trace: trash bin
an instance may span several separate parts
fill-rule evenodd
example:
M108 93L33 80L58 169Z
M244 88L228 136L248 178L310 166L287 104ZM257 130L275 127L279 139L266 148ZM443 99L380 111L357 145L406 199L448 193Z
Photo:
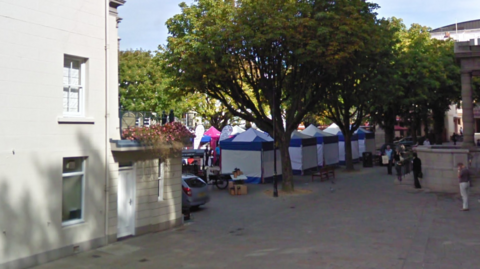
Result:
M362 156L363 162L363 167L373 167L373 157L372 152L363 152Z

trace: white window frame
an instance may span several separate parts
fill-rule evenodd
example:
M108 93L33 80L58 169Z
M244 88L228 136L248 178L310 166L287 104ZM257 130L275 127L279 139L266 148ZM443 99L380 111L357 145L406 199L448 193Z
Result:
M159 171L158 172L158 201L164 201L164 194L165 176L165 169L164 171L165 166L165 162L164 162L160 159L157 161L159 162L158 167Z
M65 68L65 62L68 61L68 62L77 61L80 63L80 76L79 85L63 84L62 91L62 109L64 117L85 117L85 104L86 96L85 98L86 84L86 65L87 59L83 58L66 55L64 55L64 63L63 68ZM73 112L63 111L63 88L66 87L71 88L75 87L79 88L78 112ZM71 63L69 69L72 69ZM63 77L63 71L62 74ZM70 80L70 74L69 77Z
M72 220L62 221L62 226L69 226L85 222L84 218L85 214L85 187L86 177L85 173L86 169L86 162L87 158L85 157L66 157L62 159L62 186L63 184L64 178L76 176L82 176L82 189L81 200L82 198L81 207L81 218ZM63 160L65 159L81 159L82 161L82 170L79 172L71 172L63 173ZM63 209L63 186L62 188L62 211Z

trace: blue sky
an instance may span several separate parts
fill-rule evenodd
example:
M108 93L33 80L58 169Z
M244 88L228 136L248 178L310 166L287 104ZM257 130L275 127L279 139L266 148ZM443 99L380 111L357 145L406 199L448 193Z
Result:
M120 48L122 50L131 49L156 50L159 44L165 44L168 34L165 22L174 15L180 13L181 10L178 5L182 2L190 4L195 0L127 0L126 4L119 8L120 15L123 19L119 26L119 35L121 39ZM432 28L436 28L458 22L480 19L480 4L479 0L459 0L455 1L447 0L371 0L382 7L377 11L380 17L394 17L402 18L407 26L413 23L418 23Z

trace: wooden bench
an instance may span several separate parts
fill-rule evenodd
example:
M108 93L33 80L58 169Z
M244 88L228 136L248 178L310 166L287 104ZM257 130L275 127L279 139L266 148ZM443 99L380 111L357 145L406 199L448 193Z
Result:
M325 180L330 178L331 175L334 179L335 177L335 168L332 166L323 166L319 171L312 174L312 182L313 182L315 177L320 177L320 181L322 182L325 178Z

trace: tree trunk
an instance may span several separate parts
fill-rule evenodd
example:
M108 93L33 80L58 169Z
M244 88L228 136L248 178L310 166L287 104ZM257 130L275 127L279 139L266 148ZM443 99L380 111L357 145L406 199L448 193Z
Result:
M443 142L442 135L443 137L444 125L444 111L442 110L438 110L432 109L433 118L434 122L435 144L441 145ZM447 133L447 137L448 139L448 135Z
M417 114L414 114L412 117L412 137L413 143L417 143L417 132L419 124L417 123L419 122Z
M352 152L352 146L351 141L352 135L348 132L342 132L344 133L345 147L345 152L346 170L349 171L353 171L354 169L353 159Z
M394 129L394 125L392 126L388 126L386 125L384 129L385 135L385 143L393 143L394 139L395 130Z
M424 125L424 134L426 138L428 138L429 132L429 128L428 124L429 126L428 117L428 113L424 113L422 116L422 121Z
M281 161L282 165L282 190L286 192L292 192L294 189L293 174L290 156L289 151L289 146L291 137L291 132L286 132L282 133L279 133L277 137L278 140L277 145L279 147L281 156L281 160L276 161ZM277 175L278 173L280 171L277 171Z

